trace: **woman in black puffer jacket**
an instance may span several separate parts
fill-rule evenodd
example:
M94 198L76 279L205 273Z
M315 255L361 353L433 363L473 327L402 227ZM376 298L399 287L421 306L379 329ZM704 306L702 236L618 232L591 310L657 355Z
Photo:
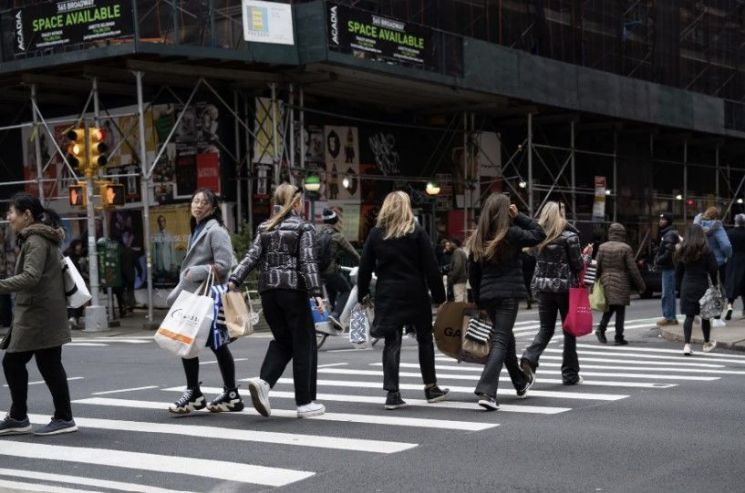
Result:
M578 278L585 266L584 254L589 258L592 253L592 246L588 244L583 253L577 232L565 219L561 205L556 202L548 202L542 209L538 222L547 234L546 239L537 246L537 262L534 276L531 285L539 304L540 329L530 346L525 350L521 358L520 366L532 384L539 359L554 334L557 314L561 316L562 321L566 318L569 306L569 289L578 285ZM565 385L573 385L581 382L575 336L564 331L564 342L562 368L562 380Z
M519 397L526 396L531 383L520 369L515 352L515 339L512 331L517 314L519 301L526 298L527 292L523 280L520 252L523 248L535 246L545 239L545 234L540 226L531 218L519 213L516 206L511 204L508 196L496 192L488 197L484 204L476 231L469 239L469 278L474 296L479 308L487 312L493 326L491 337L491 350L483 372L475 390L479 398L478 404L488 410L499 409L496 399L499 376L504 363Z

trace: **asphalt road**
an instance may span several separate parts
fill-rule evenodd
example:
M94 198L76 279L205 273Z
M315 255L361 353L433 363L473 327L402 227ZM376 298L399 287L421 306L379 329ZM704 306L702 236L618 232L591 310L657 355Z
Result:
M683 358L680 345L665 342L651 326L659 311L659 300L636 302L627 316L628 347L601 346L591 335L580 340L580 361L585 384L567 388L559 382L561 338L556 338L542 358L536 385L527 400L517 400L506 376L500 381L500 411L488 413L479 409L472 393L480 368L438 356L439 382L453 391L447 403L430 405L423 401L415 341L406 339L402 355L402 392L410 407L396 411L383 411L381 347L353 351L342 337L327 342L319 357L319 400L327 404L327 416L302 421L293 417L292 381L282 380L271 394L275 415L266 420L252 413L214 415L204 412L177 418L166 412L167 403L177 398L184 379L180 362L146 339L78 339L63 350L79 433L46 438L26 436L0 438L0 490L38 491L249 492L280 488L284 491L384 491L655 492L745 491L742 478L745 449L745 354L720 351ZM239 380L257 375L269 338L259 334L232 344ZM51 398L32 364L29 407L33 423L44 424L52 413ZM212 355L204 355L201 379L208 398L216 394L222 383ZM516 329L519 350L533 338L536 310L521 312ZM0 410L8 409L8 388L0 390Z

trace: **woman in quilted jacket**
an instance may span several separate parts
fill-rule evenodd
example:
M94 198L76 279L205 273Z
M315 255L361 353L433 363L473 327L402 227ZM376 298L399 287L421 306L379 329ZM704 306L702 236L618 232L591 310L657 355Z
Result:
M259 267L259 286L264 314L274 338L270 343L258 378L249 379L248 385L254 407L263 417L272 414L268 396L270 390L280 378L290 360L293 360L293 375L298 418L308 417L323 414L326 408L316 401L317 350L314 324L308 298L313 297L322 313L325 309L322 297L322 288L315 251L315 228L302 218L303 198L301 189L285 182L277 187L273 199L274 206L280 206L271 218L259 226L251 247L230 278L229 289L236 289L253 269Z
M680 310L686 317L684 323L684 355L692 355L690 343L694 317L700 313L700 305L699 301L704 295L710 284L717 285L718 265L714 254L709 246L704 230L701 226L694 224L687 228L684 238L675 254L676 265L676 280L680 285ZM710 320L702 318L702 330L704 339L703 352L709 352L715 348L717 342L710 340L710 334L711 324Z
M608 236L609 240L600 246L597 257L597 278L604 288L609 309L603 315L595 334L599 341L603 344L607 343L605 332L612 316L615 315L615 345L625 345L629 344L624 337L625 306L630 305L630 299L632 283L640 293L646 290L644 281L634 259L632 248L626 243L626 231L623 225L613 222L609 227Z
M520 363L522 370L532 382L538 361L554 334L557 316L560 315L562 321L566 318L569 307L569 289L579 285L579 276L591 258L592 252L591 244L582 251L577 230L566 222L562 206L557 202L547 202L539 214L538 224L545 230L546 238L536 248L536 268L531 284L531 289L535 294L539 307L540 328L533 341L523 352ZM564 331L564 339L562 369L562 380L565 385L574 385L580 383L579 364L576 349L576 337Z

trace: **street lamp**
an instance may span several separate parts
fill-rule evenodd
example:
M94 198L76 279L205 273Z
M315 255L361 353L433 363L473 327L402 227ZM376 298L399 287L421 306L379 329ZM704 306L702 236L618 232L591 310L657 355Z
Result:
M426 194L432 197L437 195L440 193L441 189L439 185L437 183L433 182L428 182L425 189Z
M520 180L518 184L519 188L525 189L527 186L527 182L523 180Z
M425 190L426 194L432 199L432 211L431 230L430 228L433 243L436 245L437 243L437 236L436 213L436 207L437 201L436 196L441 192L441 187L435 182L427 182Z
M317 199L317 195L321 187L321 183L320 178L316 175L310 175L305 178L303 183L303 187L307 195L311 202L311 209L310 213L311 217L311 223L315 224L315 200Z

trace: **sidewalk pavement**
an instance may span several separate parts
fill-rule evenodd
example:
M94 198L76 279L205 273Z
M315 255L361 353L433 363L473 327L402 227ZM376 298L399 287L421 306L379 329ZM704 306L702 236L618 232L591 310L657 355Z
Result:
M720 348L741 351L745 351L745 318L733 316L733 319L725 322L727 326L718 328L711 327L711 339L717 340L717 347ZM676 341L682 344L684 340L683 331L683 323L681 319L679 325L660 327L663 337L669 341ZM700 323L694 323L691 341L692 344L703 344L704 341Z

